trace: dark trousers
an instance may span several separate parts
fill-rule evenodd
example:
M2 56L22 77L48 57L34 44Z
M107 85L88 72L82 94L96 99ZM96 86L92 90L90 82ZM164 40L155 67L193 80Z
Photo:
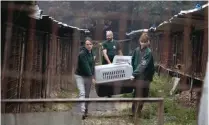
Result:
M103 55L102 60L102 65L108 64L108 63ZM112 64L114 56L112 56L108 55L110 61Z
M108 97L112 97L111 96L113 93L113 87L111 86L105 85L101 85L97 87L101 95L102 96L107 95ZM103 55L102 60L102 65L104 65L108 64L108 63ZM113 60L114 56L112 56L108 55L108 57L111 63L113 62Z
M133 82L134 86L134 90L133 97L136 98L143 98L148 97L149 93L149 89L150 81L138 80L134 80ZM141 111L143 107L143 103L145 102L133 102L132 107L132 113L134 114L135 112L139 113L140 116L141 112ZM136 110L138 104L138 109L136 112Z

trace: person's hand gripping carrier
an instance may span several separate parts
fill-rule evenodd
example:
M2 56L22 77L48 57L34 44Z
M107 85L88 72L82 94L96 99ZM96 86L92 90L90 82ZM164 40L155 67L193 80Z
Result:
M95 66L95 78L96 82L95 87L96 85L96 91L98 95L98 96L102 97L107 96L118 95L116 94L130 93L134 90L132 89L134 88L130 87L131 81L132 78L133 80L132 72L133 74L133 69L131 65L131 56L115 56L112 64L103 65Z

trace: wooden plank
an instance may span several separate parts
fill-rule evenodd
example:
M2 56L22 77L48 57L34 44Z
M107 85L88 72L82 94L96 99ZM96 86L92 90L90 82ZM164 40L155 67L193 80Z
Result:
M167 68L164 66L160 64L155 64L162 68L168 71L177 73L182 75L185 76L192 78L197 80L204 81L204 78L201 78L190 75L187 73L183 73L185 72L175 70L168 68Z
M22 46L21 59L20 72L19 85L18 90L19 88L18 93L18 98L21 98L21 93L23 92L21 92L23 81L23 74L25 62L24 60L25 58L25 45L26 43L25 38L25 34L27 33L23 32L22 35ZM19 104L19 106L19 111L21 108Z
M208 23L208 21L206 20L200 20L189 18L175 18L171 20L173 22L171 23L177 24L186 25L190 26L191 25L186 22L192 21L190 22L195 25Z
M89 102L138 102L140 101L153 103L156 102L163 102L164 100L164 98L88 98L84 99L72 98L47 98L45 99L2 99L1 102L14 103L50 103L48 102L53 103L72 103Z
M95 39L99 41L99 40L103 40L103 34L104 20L103 19L99 19L96 26Z
M164 123L164 103L162 102L159 103L158 112L158 125L163 125Z
M34 19L30 19L29 33L28 36L26 50L26 60L24 61L27 61L26 66L26 72L33 73L33 69L34 49L34 41L35 33L33 29L34 29L35 25L35 21ZM24 76L25 82L23 82L23 83L21 98L28 98L32 97L30 95L30 88L32 83L32 79L30 78L25 78L25 73ZM21 107L20 110L22 112L27 112L30 108L31 107L27 104L24 104L19 107Z
M208 22L205 22L204 24L205 28L206 26L207 28L204 29L204 33L203 38L204 36L203 40L203 44L202 55L202 60L201 58L202 64L201 63L202 68L202 72L204 77L206 73L207 63L208 55ZM206 21L207 19L208 21L208 12L205 11L204 15L205 14Z
M191 20L186 20L188 21L184 23L186 23L189 25L185 25L184 28L184 37L183 41L184 41L183 48L184 52L183 55L184 59L183 57L183 63L185 64L184 69L183 69L185 73L191 72L192 61L191 50L191 44L190 39L191 27L192 23L191 25Z
M8 9L8 15L7 20L9 25L7 25L6 29L7 30L2 32L6 32L4 49L3 62L2 73L1 77L2 87L1 92L2 90L1 95L2 93L1 98L3 99L7 97L7 84L8 76L5 75L7 74L5 74L8 69L9 63L9 57L11 53L11 40L12 32L13 28L12 30L12 25L9 24L12 24L13 16L13 10L11 9L14 5L13 3L9 3L8 8L5 9ZM1 106L1 111L4 112L5 112L6 106L5 102L4 104L3 102Z
M125 35L127 27L127 16L123 16L123 18L122 16L119 22L119 38L120 40L125 39Z

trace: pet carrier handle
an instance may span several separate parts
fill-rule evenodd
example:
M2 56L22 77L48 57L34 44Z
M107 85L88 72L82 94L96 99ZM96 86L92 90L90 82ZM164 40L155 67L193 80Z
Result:
M132 75L130 79L132 80L136 77L133 76Z
M127 64L127 62L120 62L118 63L113 63L114 65ZM128 63L129 65L131 64L129 63Z

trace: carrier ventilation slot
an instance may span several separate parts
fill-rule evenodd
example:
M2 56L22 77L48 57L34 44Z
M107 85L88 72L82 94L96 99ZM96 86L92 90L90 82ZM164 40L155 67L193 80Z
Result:
M115 71L103 72L103 79L106 80L113 79L124 78L125 76L125 71L123 70L117 70Z

